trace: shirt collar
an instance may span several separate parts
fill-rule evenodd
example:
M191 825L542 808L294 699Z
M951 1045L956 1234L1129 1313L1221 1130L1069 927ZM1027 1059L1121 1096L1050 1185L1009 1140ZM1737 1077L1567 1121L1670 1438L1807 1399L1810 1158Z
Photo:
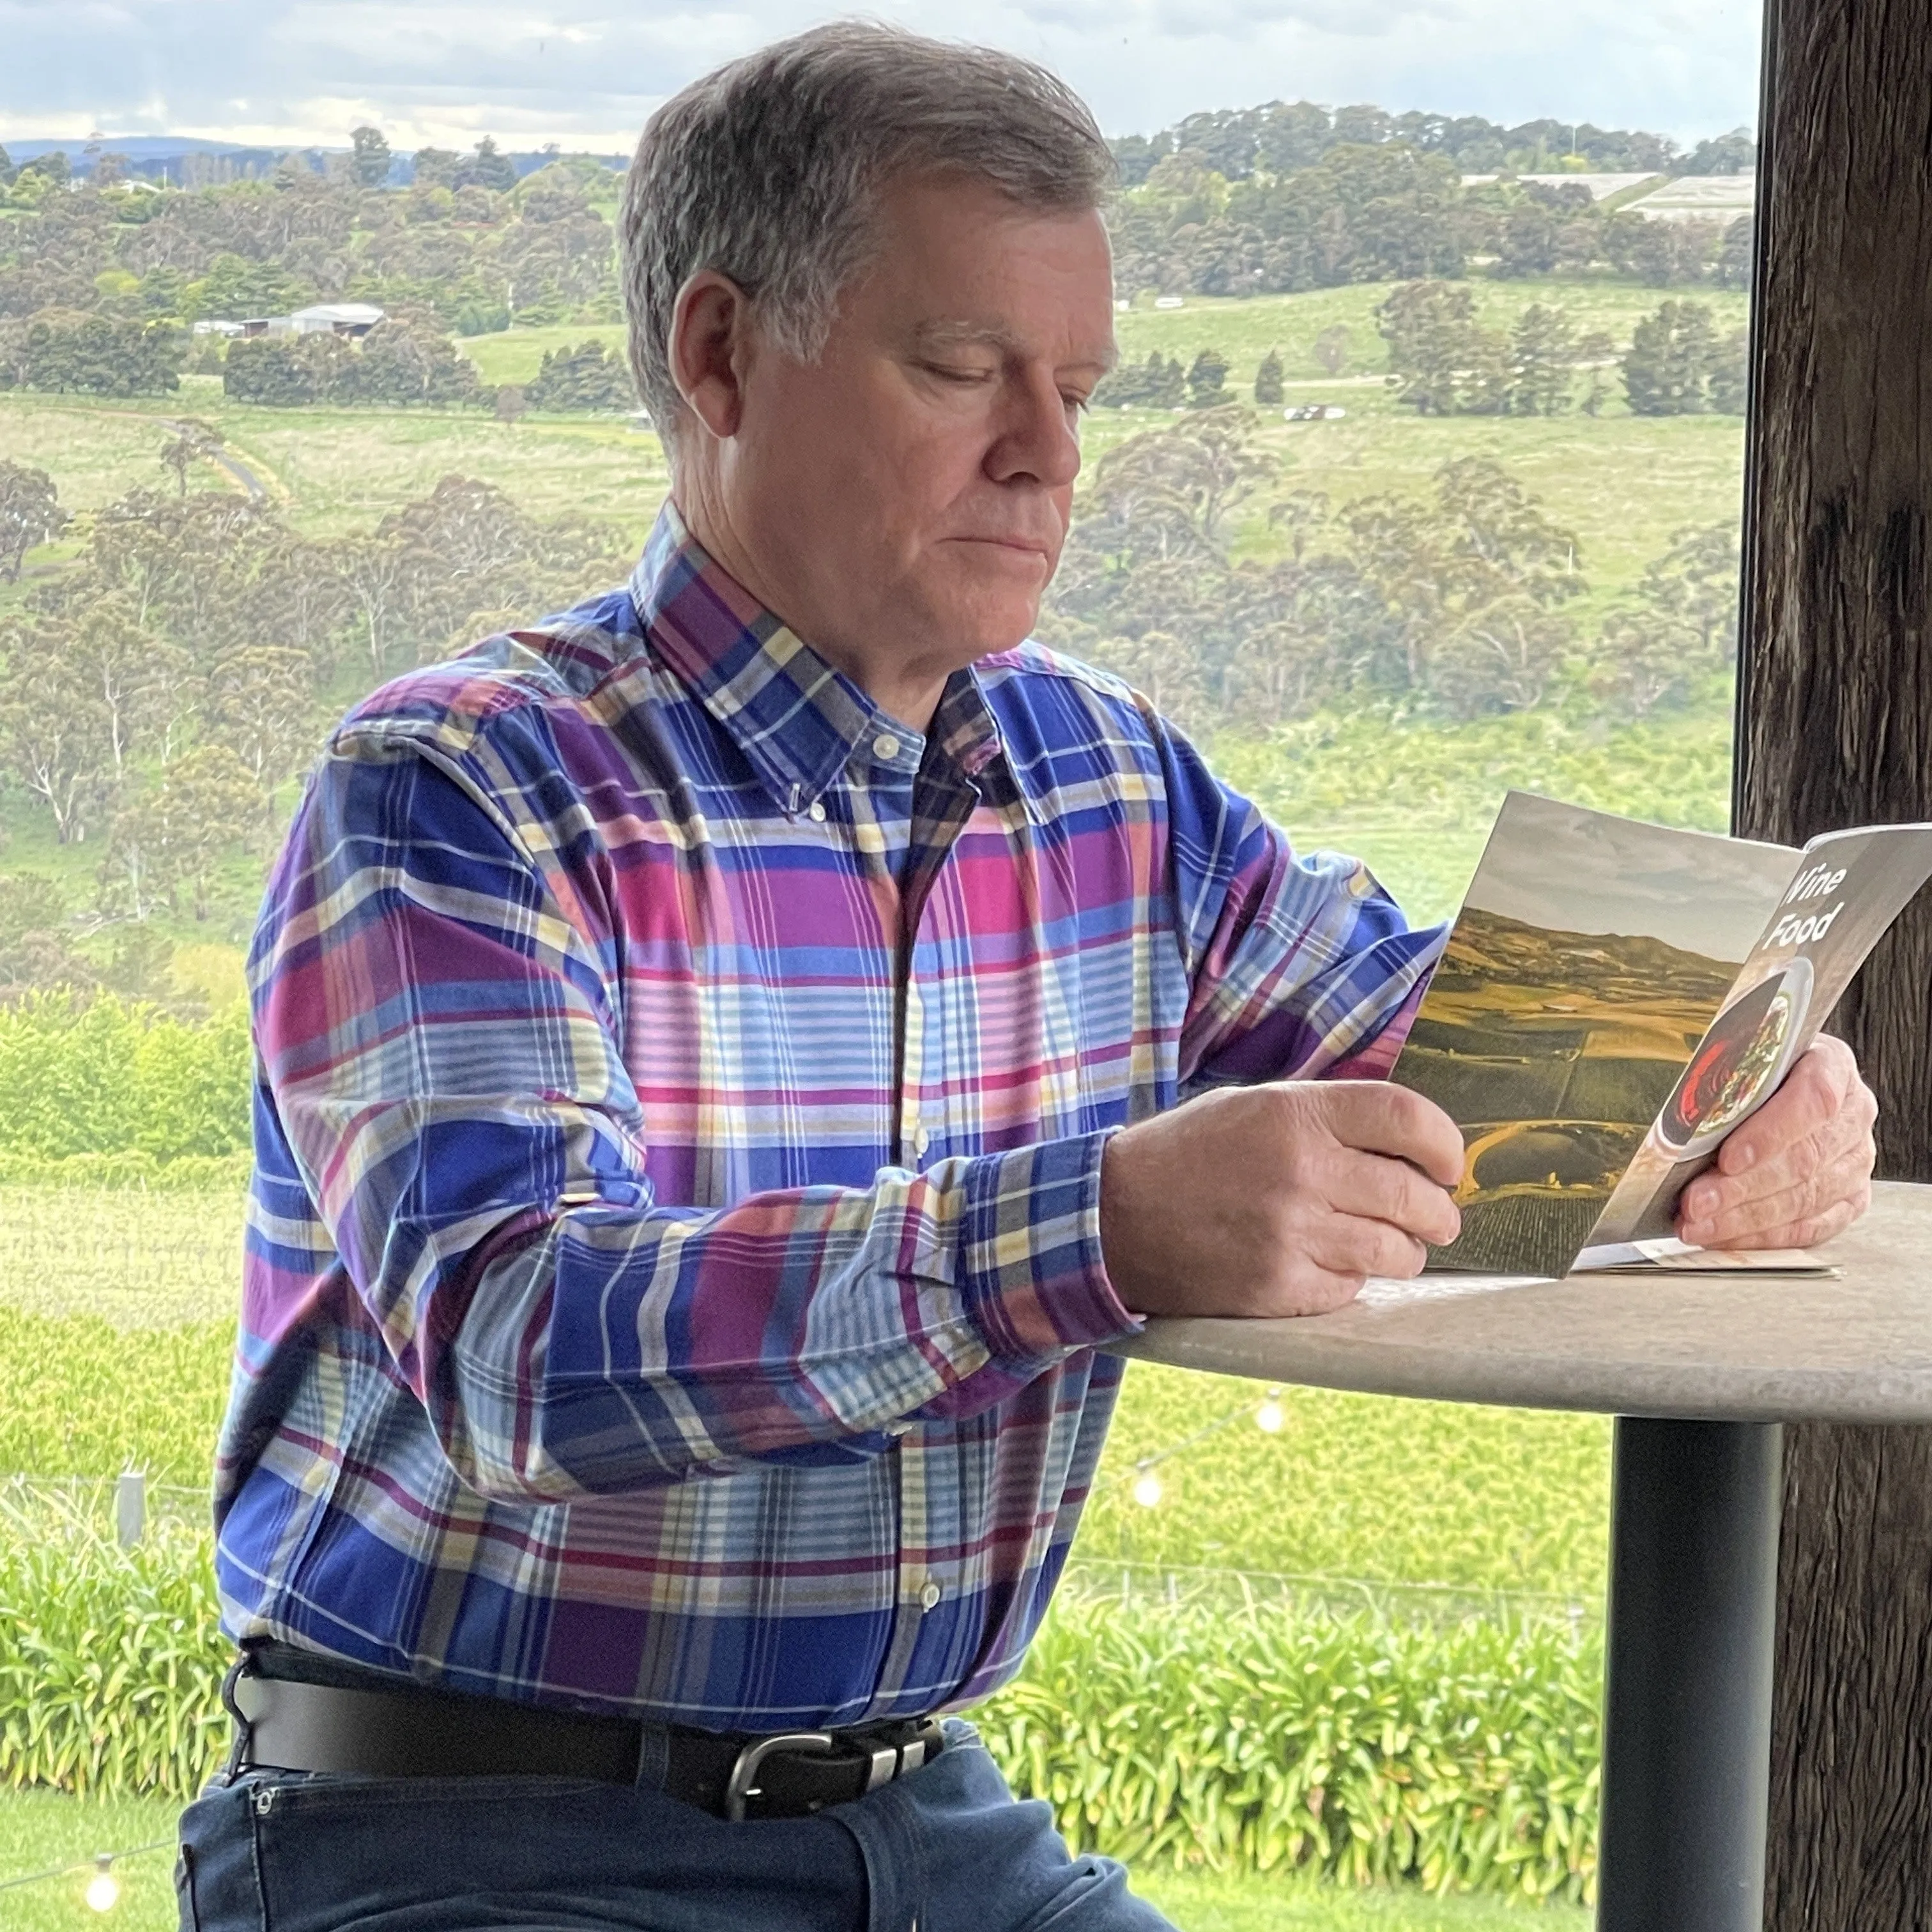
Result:
M830 787L862 742L874 763L908 777L920 770L926 739L887 714L748 592L696 542L673 504L666 501L630 580L630 594L650 643L738 746L782 809L794 814L807 808ZM965 777L974 778L1002 748L996 727L977 679L969 668L950 679L932 724L935 748Z

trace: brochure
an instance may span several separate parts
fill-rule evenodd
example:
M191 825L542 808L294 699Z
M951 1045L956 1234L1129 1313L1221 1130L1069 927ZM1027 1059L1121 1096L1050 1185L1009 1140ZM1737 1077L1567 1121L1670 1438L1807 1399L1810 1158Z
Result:
M1682 1268L1699 1264L1674 1235L1674 1210L1684 1186L1712 1163L1722 1141L1768 1099L1812 1040L1874 944L1932 873L1932 825L1869 827L1824 835L1802 850L1641 824L1514 791L1507 800L1391 1078L1438 1102L1463 1131L1466 1167L1455 1195L1464 1220L1456 1242L1431 1251L1430 1266L1496 1274L1560 1276L1578 1265ZM1701 1264L1793 1270L1792 1257L1706 1256Z

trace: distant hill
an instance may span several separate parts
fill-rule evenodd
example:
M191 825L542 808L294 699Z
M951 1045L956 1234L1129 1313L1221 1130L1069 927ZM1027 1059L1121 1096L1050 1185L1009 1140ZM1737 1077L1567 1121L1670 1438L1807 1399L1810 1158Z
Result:
M1525 988L1573 989L1606 1002L1647 1006L1672 998L1713 1004L1721 1000L1736 975L1737 965L1672 946L1654 938L1606 934L1585 934L1545 929L1470 907L1463 911L1435 984L1442 988L1470 990L1499 982Z
M244 178L269 175L286 158L293 155L316 172L324 171L331 157L349 154L348 146L254 146L182 136L103 136L82 140L10 139L0 131L0 143L16 164L52 152L64 152L75 175L91 173L96 155L111 154L126 158L132 172L148 179L199 184L223 178ZM559 156L549 150L508 154L519 178L533 172ZM407 186L415 174L412 155L398 153L392 161L387 185ZM587 156L619 171L628 166L628 154L597 154Z

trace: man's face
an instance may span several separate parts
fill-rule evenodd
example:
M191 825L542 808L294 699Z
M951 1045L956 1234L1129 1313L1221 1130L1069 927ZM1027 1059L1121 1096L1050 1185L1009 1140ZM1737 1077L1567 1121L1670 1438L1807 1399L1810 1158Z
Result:
M939 178L904 183L884 198L874 262L842 294L826 345L815 362L802 363L756 338L742 362L742 403L736 432L717 448L718 502L762 579L758 586L791 626L845 666L891 663L899 676L944 674L1028 634L1064 544L1079 458L1077 425L1087 398L1113 358L1112 272L1108 242L1098 213L1039 214L1020 208L985 184Z

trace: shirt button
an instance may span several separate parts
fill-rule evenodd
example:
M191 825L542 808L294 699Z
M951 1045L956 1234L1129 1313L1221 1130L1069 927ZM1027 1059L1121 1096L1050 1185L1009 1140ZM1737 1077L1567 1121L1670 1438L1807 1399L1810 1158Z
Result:
M824 823L826 818L826 811L823 802L814 800L808 808L807 817L814 823Z
M900 749L899 741L892 734L882 733L875 737L872 748L879 760L890 761L897 756Z
M928 1580L920 1593L920 1601L922 1609L928 1612L936 1608L940 1601L943 1594L940 1586L935 1582Z
M912 1138L913 1148L917 1154L923 1155L929 1147L931 1137L928 1130L922 1125L916 1129Z

